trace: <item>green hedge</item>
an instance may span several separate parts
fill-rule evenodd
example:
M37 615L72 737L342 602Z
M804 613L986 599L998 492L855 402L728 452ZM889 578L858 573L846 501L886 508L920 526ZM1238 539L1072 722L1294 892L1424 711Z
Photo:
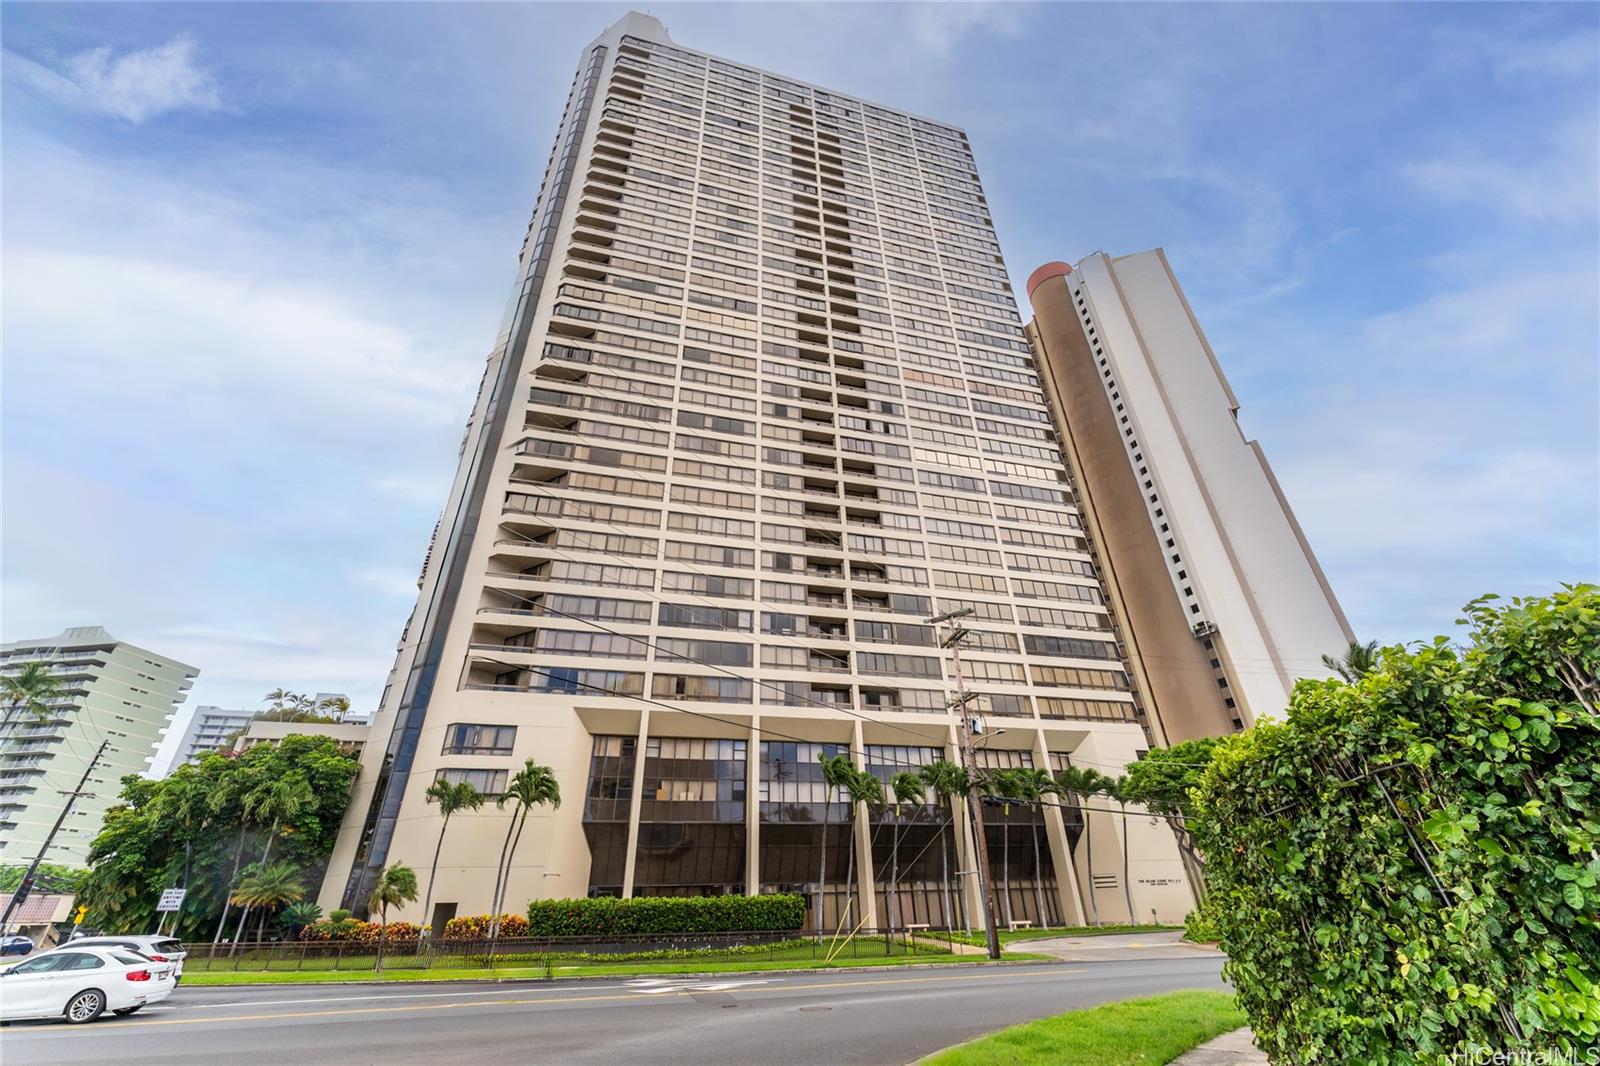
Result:
M529 904L529 936L570 936L656 934L666 935L679 934L797 930L805 923L806 904L800 895L773 895L749 896L655 897L542 900Z
M1196 790L1191 824L1206 862L1207 910L1229 959L1225 969L1262 1047L1277 1065L1487 1062L1493 1049L1565 1054L1531 1061L1592 1062L1582 1053L1600 1044L1600 673L1600 588L1576 585L1548 598L1468 605L1473 642L1462 648L1441 638L1429 645L1386 649L1376 670L1353 683L1300 681L1284 722L1263 724L1221 743Z

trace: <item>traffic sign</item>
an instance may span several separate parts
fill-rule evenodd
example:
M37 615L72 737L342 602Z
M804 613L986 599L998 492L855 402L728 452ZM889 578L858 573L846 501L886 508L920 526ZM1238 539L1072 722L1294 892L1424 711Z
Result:
M180 888L171 888L163 890L157 908L157 912L172 912L180 909L186 894L186 889Z

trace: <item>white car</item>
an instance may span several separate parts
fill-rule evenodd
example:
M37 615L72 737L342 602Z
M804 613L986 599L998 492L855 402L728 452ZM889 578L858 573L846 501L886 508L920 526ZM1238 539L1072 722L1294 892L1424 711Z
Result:
M73 945L28 958L0 969L0 1022L62 1018L73 1024L89 1023L108 1010L118 1015L129 1015L170 995L175 987L173 964L157 962L125 949Z
M182 942L172 937L149 935L97 935L73 938L61 946L70 947L119 948L136 952L146 956L154 962L173 964L174 980L180 980L183 973L183 963L187 953Z

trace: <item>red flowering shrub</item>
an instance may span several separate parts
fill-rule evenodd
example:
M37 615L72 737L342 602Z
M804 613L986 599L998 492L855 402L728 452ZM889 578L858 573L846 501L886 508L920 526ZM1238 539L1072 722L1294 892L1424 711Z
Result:
M320 921L304 926L300 933L300 940L318 942L340 941L367 944L376 944L380 937L380 925L376 922L365 922L353 919L346 919L340 922ZM422 931L416 923L396 921L387 925L387 940L417 939Z
M443 939L450 940L488 939L492 915L486 915L460 916L449 919L444 928ZM506 937L524 937L530 934L526 917L515 914L502 914L498 935Z

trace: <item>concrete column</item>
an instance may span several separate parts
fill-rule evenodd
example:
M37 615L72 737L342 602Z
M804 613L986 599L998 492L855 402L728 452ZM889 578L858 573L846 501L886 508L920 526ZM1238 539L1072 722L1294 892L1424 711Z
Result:
M632 898L633 893L644 776L645 752L648 735L650 707L646 704L641 710L636 745L636 761L633 776L633 786L630 804L626 856L622 894L623 898Z
M857 892L859 904L850 927L877 928L877 918L871 838L867 804L852 804L854 846L856 850ZM852 737L853 761L857 770L864 770L864 750L862 720L854 719Z
M747 748L745 817L746 821L746 894L753 896L760 893L760 826L759 793L761 765L760 758L760 713L751 716L751 727Z
M1083 900L1079 888L1061 806L1062 797L1056 797L1054 803L1047 803L1044 810L1046 834L1057 882L1057 892L1064 921L1069 925L1086 925ZM1035 765L1046 769L1053 773L1055 768L1048 750L1044 730L1039 730L1034 754Z

